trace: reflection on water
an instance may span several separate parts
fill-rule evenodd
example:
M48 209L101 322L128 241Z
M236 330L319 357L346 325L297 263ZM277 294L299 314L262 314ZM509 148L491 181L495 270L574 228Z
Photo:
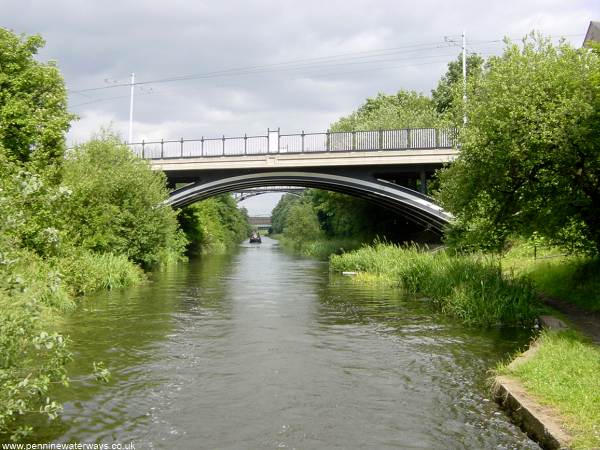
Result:
M283 254L271 239L264 238L262 245L244 245L233 255L207 257L156 275L154 282L137 288L101 294L86 300L80 310L67 319L66 330L73 340L75 359L70 371L75 381L70 389L58 392L66 406L61 420L41 425L34 442L135 442L136 448L225 449L266 448L330 449L397 448L445 449L464 448L538 448L513 426L489 399L485 372L499 360L527 341L527 334L499 330L483 331L467 330L438 316L427 301L405 297L399 290L378 286L359 286L344 278L329 274L325 263ZM98 384L89 377L93 361L104 361L113 373L109 385Z

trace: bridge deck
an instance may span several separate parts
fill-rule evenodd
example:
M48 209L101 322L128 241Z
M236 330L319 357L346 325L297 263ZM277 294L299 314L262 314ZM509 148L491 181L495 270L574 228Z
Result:
M365 166L388 165L431 165L440 166L453 160L458 154L458 150L450 148L418 150L332 152L328 153L280 154L237 156L196 157L155 159L151 160L152 167L167 172L206 170L244 169L302 168L311 167Z

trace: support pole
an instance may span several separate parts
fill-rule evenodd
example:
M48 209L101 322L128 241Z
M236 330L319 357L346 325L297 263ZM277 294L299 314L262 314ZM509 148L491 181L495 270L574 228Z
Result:
M466 109L467 97L467 81L466 58L466 35L464 30L462 36L462 63L463 85L463 125L466 125L467 121Z
M132 143L133 125L133 110L134 96L135 74L131 72L130 93L130 103L129 120L129 124L128 143L130 144Z

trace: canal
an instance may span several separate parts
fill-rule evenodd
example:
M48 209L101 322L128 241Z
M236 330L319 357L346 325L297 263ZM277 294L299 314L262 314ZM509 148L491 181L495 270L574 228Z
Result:
M34 442L86 442L135 444L135 448L186 449L259 449L282 448L311 449L530 449L539 448L511 423L490 398L487 382L489 368L529 341L528 333L512 330L469 330L438 315L427 299L408 298L399 290L384 286L361 286L344 277L329 274L326 263L292 256L280 250L276 242L264 237L262 246L245 244L230 255L204 257L156 275L150 283L135 288L99 294L84 300L80 308L64 319L65 333L71 336L75 360L70 366L72 386L56 393L66 408L60 419L40 424ZM108 384L99 384L89 375L94 361L103 361L113 374Z

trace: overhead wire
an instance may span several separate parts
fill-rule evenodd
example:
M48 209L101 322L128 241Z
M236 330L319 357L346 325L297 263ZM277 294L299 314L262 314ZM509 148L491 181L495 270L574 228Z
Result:
M447 58L439 60L421 63L385 66L371 68L367 69L347 71L339 71L321 74L311 74L311 78L321 79L322 78L327 78L337 76L345 76L363 73L372 73L375 71L380 71L413 67L432 65L442 64L447 62ZM117 96L102 98L70 106L70 108L74 108L91 104L112 100L129 98L129 95L120 95L122 96ZM138 94L142 95L164 94L169 92L173 92L173 90L160 91ZM297 79L305 77L308 75L298 75L293 78Z
M359 64L371 64L396 61L426 59L453 56L445 54L441 55L424 55L407 58L375 59L387 56L426 52L444 48L450 48L455 47L455 43L451 41L410 44L394 47L345 53L334 55L306 58L274 63L246 66L196 74L192 74L135 82L133 86L217 78L241 76L303 70L317 70L332 67L347 66ZM73 108L100 102L129 97L128 95L117 96L94 99L85 93L123 87L131 87L131 83L113 83L113 84L69 91L70 93L79 94L92 100L71 106ZM362 73L374 70L385 70L393 68L423 65L424 64L413 64L398 66L387 66L365 70L338 72L324 76L345 75L351 73ZM469 47L480 48L502 43L505 39L496 39L492 40L469 40ZM562 37L582 36L582 34L563 35ZM137 95L146 95L154 94L158 92L150 92ZM548 36L555 39L560 36ZM439 64L436 60L433 64ZM318 74L312 76L323 76ZM470 54L474 53L471 49Z
M425 64L437 64L446 62L448 57L454 56L454 54L439 54L435 55L427 55L409 58L402 58L384 59L369 61L327 64L320 64L316 66L306 67L290 67L277 69L258 71L250 71L218 75L202 78L217 78L238 76L257 75L272 73L292 71L303 69L316 69L321 70L334 67L361 64L372 64L401 61L406 60L416 60L438 58L445 58L441 60L436 60ZM370 72L380 70L386 70L396 68L417 66L424 65L419 63L411 64L375 67L366 70L352 71L339 71L325 74L315 73L306 74L302 76L310 76L318 78L356 73ZM95 103L117 99L129 98L129 94L120 96L106 97L76 104L71 106L73 108ZM163 93L166 91L143 93L138 95L147 95Z
M330 61L338 59L350 59L371 58L385 55L428 50L453 46L453 42L437 41L436 42L413 44L374 50L369 50L318 57L304 58L295 60L273 63L232 68L198 74L181 75L165 78L135 82L134 85L154 84L188 80L193 79L211 77L228 73L244 71L289 65L307 65L314 64L318 61ZM123 87L130 87L131 83L125 82L74 90L69 90L70 92L79 93ZM468 43L477 45L493 43L502 43L505 39L496 39L494 40L470 40ZM550 38L556 38L582 36L584 34L568 34L566 35L557 35L547 36Z
M442 42L424 44L415 44L397 47L367 51L354 52L320 57L306 58L288 61L273 63L240 67L195 74L182 75L165 78L135 82L134 85L155 84L211 77L232 73L243 72L258 69L263 69L290 65L303 66L307 66L326 63L341 59L358 59L371 58L393 54L421 52L427 50L449 47L448 43ZM76 93L86 92L124 87L130 87L131 83L126 82L74 90L70 90L70 92Z

